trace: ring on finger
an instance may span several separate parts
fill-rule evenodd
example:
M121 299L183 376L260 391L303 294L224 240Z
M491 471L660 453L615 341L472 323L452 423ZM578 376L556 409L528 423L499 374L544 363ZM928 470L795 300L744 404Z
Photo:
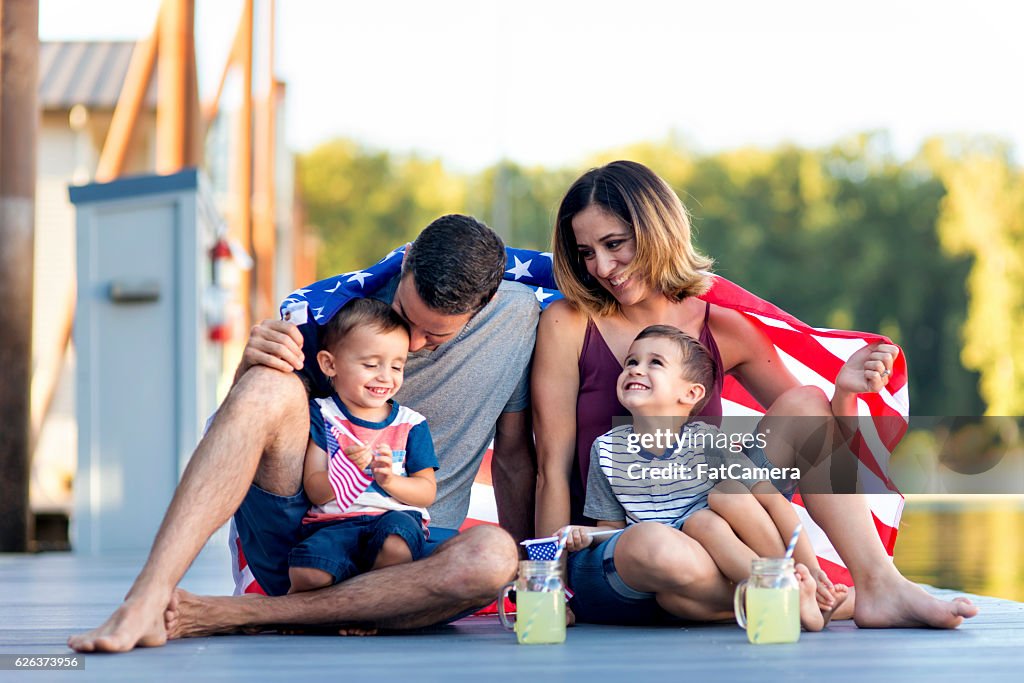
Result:
M887 369L881 373L881 377L885 377L891 375L891 372Z

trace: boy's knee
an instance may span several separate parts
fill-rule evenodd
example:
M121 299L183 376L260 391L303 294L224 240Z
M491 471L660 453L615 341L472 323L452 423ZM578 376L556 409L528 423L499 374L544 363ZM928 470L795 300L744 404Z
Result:
M703 509L695 512L688 517L684 523L682 529L686 534L698 540L719 534L723 529L724 520L717 514L713 511L708 509Z
M289 570L289 577L291 585L291 592L301 592L314 590L333 585L334 579L330 573L319 569L308 567L291 567Z
M741 489L725 488L716 488L708 495L708 504L710 509L716 513L728 519L737 519L751 513L759 505L756 499L750 494L751 492L740 485L736 484Z
M373 565L375 569L413 561L412 552L408 544L402 536L395 534L391 534L386 537Z

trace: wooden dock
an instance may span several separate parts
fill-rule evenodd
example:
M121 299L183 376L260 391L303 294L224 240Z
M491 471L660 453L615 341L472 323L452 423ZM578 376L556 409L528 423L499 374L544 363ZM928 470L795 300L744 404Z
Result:
M494 617L471 618L446 627L408 634L361 638L326 636L225 636L175 641L164 647L116 655L86 655L84 671L40 672L0 671L0 681L247 681L430 681L492 683L557 680L584 681L694 681L707 682L799 680L868 681L1024 681L1024 604L972 595L983 611L956 631L908 630L859 630L850 622L835 623L823 633L803 634L798 645L750 646L740 628L728 625L656 628L580 626L570 629L564 646L517 646L514 635L503 630ZM141 564L141 556L85 558L70 554L46 554L30 556L0 555L0 654L67 655L66 636L99 624L120 601ZM230 574L226 550L219 544L208 546L183 581L183 588L206 595L230 593Z

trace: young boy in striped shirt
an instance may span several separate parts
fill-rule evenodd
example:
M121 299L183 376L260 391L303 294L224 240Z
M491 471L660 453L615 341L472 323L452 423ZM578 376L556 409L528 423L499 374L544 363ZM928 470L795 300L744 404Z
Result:
M724 435L709 424L687 418L700 411L714 380L715 364L706 348L697 340L671 326L657 325L644 329L631 344L617 386L617 398L633 415L633 423L616 427L594 441L583 513L599 522L597 527L569 526L567 548L572 552L592 545L591 532L622 528L638 522L656 522L675 527L700 542L725 576L736 583L750 576L750 561L757 557L779 557L799 521L789 501L770 482L745 479L716 480L708 471L745 471L772 466L760 448L751 451L758 464L742 453L719 447ZM831 584L820 567L810 543L801 536L794 555L801 588L801 624L809 631L821 630L848 593L846 586ZM663 454L645 453L639 446L645 436L657 433L671 435L671 444Z

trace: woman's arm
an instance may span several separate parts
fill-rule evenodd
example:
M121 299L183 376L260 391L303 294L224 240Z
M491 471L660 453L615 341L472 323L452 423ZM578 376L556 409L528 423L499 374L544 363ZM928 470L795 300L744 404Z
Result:
M721 355L725 372L734 376L747 391L767 410L778 397L790 389L801 386L799 381L785 366L767 335L742 313L714 305L710 323Z
M533 420L538 463L536 522L536 533L539 538L549 536L557 529L569 523L570 512L569 483L575 449L576 429L575 415L579 380L578 362L587 319L563 300L550 305L542 315L539 323L531 377Z
M303 484L307 496L311 502L317 505L322 505L336 498L328 478L328 456L311 438L308 442L304 465Z

